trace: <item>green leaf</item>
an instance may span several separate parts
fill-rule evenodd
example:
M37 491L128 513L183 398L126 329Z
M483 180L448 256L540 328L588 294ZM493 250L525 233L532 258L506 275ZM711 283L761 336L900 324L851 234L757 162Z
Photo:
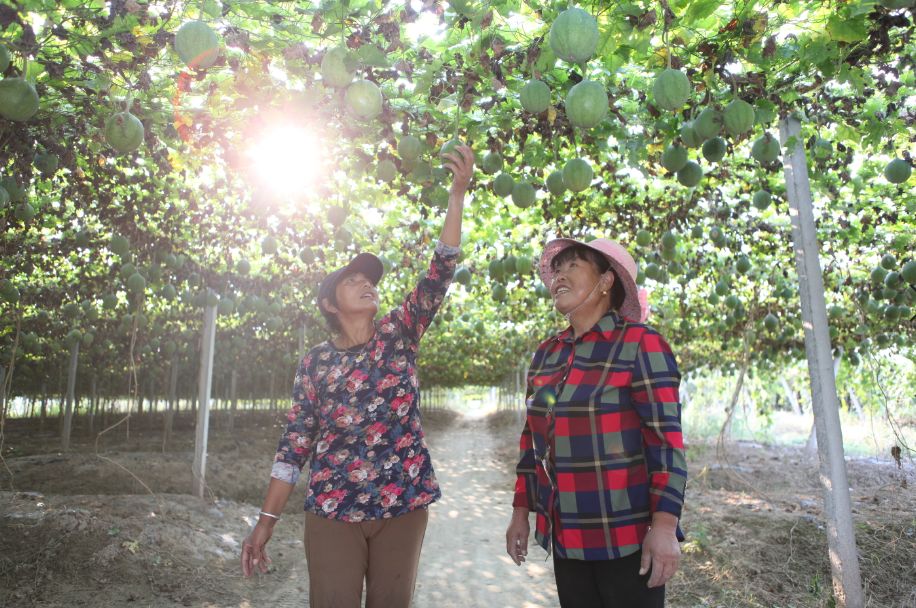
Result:
M867 28L864 15L856 19L851 19L839 14L834 14L828 19L827 26L827 31L831 39L842 42L855 42L863 40L867 37Z
M719 0L694 0L687 9L684 18L687 22L695 22L703 19L713 14L719 6L720 4Z

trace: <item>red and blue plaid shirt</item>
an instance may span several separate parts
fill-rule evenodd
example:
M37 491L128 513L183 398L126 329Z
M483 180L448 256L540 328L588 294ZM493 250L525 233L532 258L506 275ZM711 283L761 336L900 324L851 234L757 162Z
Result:
M686 463L683 444L678 390L680 379L677 363L667 342L651 327L622 318L615 312L608 312L592 329L575 339L571 327L542 343L535 353L527 375L527 417L520 441L521 454L513 504L536 512L535 540L549 552L552 544L559 558L606 561L638 552L655 512L663 511L680 517L686 482ZM678 527L678 540L684 536Z

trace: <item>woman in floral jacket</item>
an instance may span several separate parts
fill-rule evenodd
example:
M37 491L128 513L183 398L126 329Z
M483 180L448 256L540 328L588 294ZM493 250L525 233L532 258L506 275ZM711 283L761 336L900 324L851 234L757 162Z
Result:
M366 608L405 608L410 605L428 513L426 507L441 496L420 422L416 359L419 341L442 302L454 273L459 251L463 205L475 162L470 147L459 146L445 165L454 175L444 226L428 272L402 304L377 321L378 301L377 284L383 272L380 260L364 252L325 278L319 290L319 306L335 337L311 349L301 361L296 376L287 428L280 440L267 493L257 524L242 545L242 570L247 577L257 567L264 573L269 559L264 548L303 468L308 474L305 547L309 573L310 605L316 608L358 608L366 581Z

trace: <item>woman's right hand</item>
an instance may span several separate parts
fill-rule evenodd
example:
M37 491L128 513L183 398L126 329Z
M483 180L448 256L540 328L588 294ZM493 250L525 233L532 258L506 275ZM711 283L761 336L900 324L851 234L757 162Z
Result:
M527 547L530 530L529 517L528 519L529 509L522 507L515 507L506 534L506 550L512 560L518 565L525 561L525 557L527 554Z
M263 574L268 571L268 566L271 561L266 551L266 545L272 535L272 525L259 522L242 543L241 563L243 575L248 578L256 568Z

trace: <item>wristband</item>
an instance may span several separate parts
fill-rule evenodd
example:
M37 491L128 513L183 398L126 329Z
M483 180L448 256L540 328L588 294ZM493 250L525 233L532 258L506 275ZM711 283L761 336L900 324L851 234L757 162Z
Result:
M280 517L277 515L261 510L258 515L262 515L273 519L279 521Z

